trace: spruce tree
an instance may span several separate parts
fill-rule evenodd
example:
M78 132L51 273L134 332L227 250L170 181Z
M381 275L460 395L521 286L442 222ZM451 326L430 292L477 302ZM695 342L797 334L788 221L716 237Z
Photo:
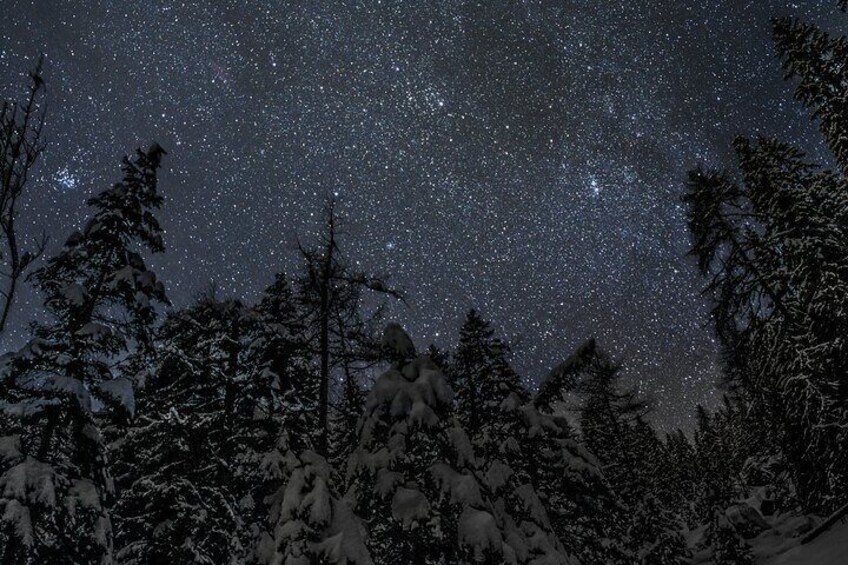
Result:
M5 357L0 388L3 399L2 456L0 463L0 562L11 564L45 563L104 564L112 562L113 537L110 515L114 492L101 431L93 412L96 400L132 399L117 379L126 378L121 362L149 352L156 304L166 302L163 286L145 264L141 251L163 251L161 230L154 214L162 200L157 191L157 170L164 152L157 144L123 161L124 179L88 201L94 213L83 229L71 235L56 256L34 274L35 284L45 297L45 308L53 320L36 326L34 338L20 351Z
M620 382L620 367L592 344L582 350L577 359L582 369L578 372L572 371L569 377L571 391L581 397L579 420L582 436L588 449L598 457L603 472L618 500L619 511L611 516L611 531L623 531L621 538L625 555L639 563L685 563L688 556L688 550L679 531L682 527L682 520L675 511L662 504L662 499L668 500L667 488L664 484L667 460L662 444L654 431L643 419L649 409L649 404L632 389L624 388Z
M519 403L526 402L528 396L517 374L508 363L509 347L504 341L494 336L494 331L489 323L480 317L476 310L472 309L468 312L459 334L459 343L450 360L448 377L456 395L457 414L464 428L472 439L476 438L483 426L491 425L499 416L501 402L511 394L516 396Z
M457 415L469 433L481 475L505 521L520 525L520 531L527 538L519 559L563 559L567 552L585 557L598 547L589 537L598 533L591 528L593 517L580 516L579 506L593 496L603 498L605 494L603 480L592 459L577 443L566 421L540 411L507 359L509 348L503 340L496 338L490 325L471 309L460 331L460 341L448 364L450 377L457 391ZM607 558L610 552L597 552Z
M785 17L773 20L774 42L781 59L786 79L797 79L795 98L811 111L812 118L818 121L820 130L843 174L848 174L848 99L848 38L832 36L815 26L793 18Z
M729 389L751 404L749 410L765 426L760 430L763 444L778 446L792 466L796 491L807 510L828 509L844 496L843 462L840 458L845 413L841 406L848 352L842 339L848 321L846 303L848 297L848 239L844 229L848 199L843 179L810 163L801 152L785 144L764 138L755 143L739 138L735 145L739 161L741 182L736 182L724 174L693 172L687 201L693 241L692 253L697 256L703 273L711 279L707 290L713 294L716 328L727 353Z
M237 300L220 300L210 293L200 297L191 307L169 314L159 333L160 356L156 368L139 389L138 414L125 436L113 445L114 459L126 462L121 468L126 472L116 477L120 493L116 512L118 557L122 563L135 564L183 562L239 563L250 549L245 545L254 538L242 516L243 511L250 509L248 493L240 476L239 462L244 458L255 459L248 449L242 451L238 445L240 428L236 419L240 406L237 394L245 379L245 359L252 320L251 312Z
M313 446L317 433L318 379L309 351L307 331L288 277L281 272L264 292L259 303L251 311L251 329L244 363L245 378L239 388L237 406L237 432L231 443L236 464L236 486L248 537L245 543L249 562L271 562L274 532L277 521L274 499L292 471L289 467L292 458Z
M366 401L365 412L359 426L361 440L348 465L348 495L355 503L355 510L368 524L370 553L377 563L435 564L440 563L517 563L516 550L510 544L504 530L507 525L500 519L475 471L474 455L470 442L454 416L452 392L443 374L427 356L421 356L411 361L399 360L377 380Z
M701 523L696 509L697 502L700 497L701 471L696 455L695 447L683 431L679 429L666 435L665 446L668 457L668 467L671 475L668 481L670 496L666 506L678 509L682 517L690 529L696 527Z
M257 562L270 565L287 564L318 565L334 564L343 565L374 565L365 542L366 536L365 527L351 509L347 501L337 495L332 486L332 472L326 459L311 449L293 449L287 442L289 435L287 431L283 434L280 448L281 458L272 465L282 480L279 488L267 498L271 511L269 516L272 526L271 536L263 536L257 551Z

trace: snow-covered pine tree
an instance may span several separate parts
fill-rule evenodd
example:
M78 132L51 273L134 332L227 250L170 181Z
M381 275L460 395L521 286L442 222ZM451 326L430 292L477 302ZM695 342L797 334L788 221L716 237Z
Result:
M572 391L583 397L579 413L581 433L588 449L598 457L603 472L624 509L614 517L614 524L625 529L624 544L629 550L631 561L647 564L662 564L685 563L688 555L685 542L679 532L683 521L670 509L663 506L659 500L665 490L660 474L665 464L661 442L642 418L648 411L648 402L640 397L633 389L624 389L620 383L620 367L601 351L595 350L594 359L585 361L582 375L573 377ZM580 358L589 358L587 353Z
M332 472L326 459L312 449L294 449L287 442L289 434L287 429L283 434L279 450L282 456L279 460L266 463L267 468L271 462L282 480L280 488L269 496L266 501L271 507L270 519L273 526L271 535L264 537L257 550L257 562L270 565L374 565L365 542L366 534L365 527L353 512L347 501L336 494L332 486Z
M605 476L617 494L627 501L634 501L640 497L644 486L640 481L639 457L633 431L634 423L649 411L648 404L632 389L624 389L620 383L620 367L601 351L597 351L595 360L584 374L583 380L578 383L575 390L582 398L579 413L581 434L589 450L599 458Z
M576 434L565 415L567 411L574 410L574 395L602 356L594 340L588 340L563 362L553 369L540 384L532 402L540 417L537 428L542 433L532 433L526 442L527 453L536 454L530 463L533 482L541 496L551 518L556 532L567 548L577 548L580 562L586 565L617 564L623 565L633 562L625 542L625 532L628 525L624 505L601 470L601 461L587 449L584 439Z
M459 342L450 360L448 378L456 396L457 417L472 440L478 436L484 423L490 423L496 420L499 415L501 402L510 394L515 394L519 403L524 403L527 399L528 395L521 383L519 375L513 370L508 361L509 347L503 340L496 338L489 322L484 319L472 308L467 314L459 333Z
M258 534L254 552L248 561L265 564L311 564L370 565L370 559L364 545L362 528L347 506L334 492L331 466L314 448L319 434L319 421L316 413L319 401L318 371L311 361L307 330L287 278L279 274L255 310L258 314L257 329L247 362L251 372L240 404L254 414L242 413L241 438L237 445L238 479L245 493L242 498L243 518Z
M638 471L642 476L642 483L647 485L652 494L658 499L663 508L671 509L676 507L672 504L674 486L671 483L673 473L670 456L665 444L660 438L654 427L643 417L638 417L632 426L634 449L639 458L639 467Z
M567 561L566 553L579 554L584 546L577 536L583 529L575 523L577 499L589 495L588 488L602 484L602 479L591 458L575 442L565 421L539 412L529 393L507 360L508 346L495 336L489 323L471 309L460 331L460 342L450 362L449 373L456 389L458 418L467 426L480 474L503 521L515 530L513 546L520 562L549 561L554 562ZM559 538L554 521L546 508L546 502L553 502L556 521L575 535ZM552 489L565 487L566 491L554 493Z
M146 266L141 251L162 252L161 230L153 213L163 201L157 192L157 171L164 151L157 144L123 161L124 180L88 201L94 213L83 229L71 235L56 256L34 274L37 288L45 295L45 307L53 321L36 326L34 338L20 351L4 358L0 390L2 411L0 469L0 561L9 565L41 563L103 565L113 562L113 538L110 514L114 488L100 431L92 411L95 405L92 396L113 401L122 397L131 402L131 390L116 372L116 362L149 349L156 304L166 302L163 286Z
M244 362L254 317L250 310L236 300L218 300L211 293L200 297L194 306L169 314L160 331L160 355L157 367L139 390L137 417L127 433L113 448L116 458L133 464L121 466L127 473L117 477L120 494L116 509L117 555L121 563L136 565L151 563L241 563L247 550L245 546L254 534L243 521L242 514L249 506L238 472L238 396L246 376Z
M741 183L717 173L694 172L686 199L694 242L692 253L698 257L702 273L710 278L708 289L714 293L716 327L726 351L732 388L741 389L756 422L763 423L762 444L779 446L793 470L793 481L801 501L807 510L826 510L845 497L844 471L848 466L842 459L846 417L844 405L848 347L842 337L848 329L848 234L843 227L848 220L848 195L843 177L820 169L795 148L766 138L755 143L739 138L735 144L741 172Z
M848 37L833 37L816 26L788 17L774 19L773 26L774 41L788 79L798 79L795 91L795 98L811 111L812 118L818 121L820 130L844 176L848 173L848 105Z
M564 416L551 413L528 404L520 408L524 418L523 434L518 434L518 441L524 453L525 470L549 517L553 531L569 554L577 556L582 565L606 565L627 563L620 541L623 531L617 522L620 508L602 472L598 461L579 440Z
M410 361L400 361L378 378L366 401L365 412L359 426L360 440L357 450L352 454L348 468L348 495L369 529L369 548L376 563L408 563L412 564L517 563L518 559L505 526L475 472L474 455L469 441L453 413L453 392L439 369L426 355Z

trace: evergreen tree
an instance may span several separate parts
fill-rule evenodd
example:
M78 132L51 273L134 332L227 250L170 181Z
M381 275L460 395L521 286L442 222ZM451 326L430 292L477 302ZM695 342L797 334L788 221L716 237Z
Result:
M256 459L248 448L241 452L236 444L240 430L235 418L241 405L237 399L238 388L244 381L244 368L252 318L248 309L236 300L219 300L210 292L190 307L170 314L160 330L160 360L157 368L139 390L138 415L125 436L112 447L124 473L115 477L121 490L116 512L118 557L122 563L134 564L196 562L203 563L238 563L244 558L251 533L242 518L242 512L250 507L250 500L239 475L239 459Z
M794 18L784 17L773 21L773 37L788 79L798 79L795 94L796 99L809 109L813 118L818 121L821 133L834 155L843 175L848 173L848 90L848 37L833 37L817 27Z
M289 469L292 458L312 447L318 432L315 412L318 402L317 372L311 362L306 330L288 277L280 272L265 291L259 303L252 310L252 328L245 360L246 379L239 389L237 405L238 431L232 442L236 464L236 478L243 519L250 534L248 541L248 562L273 562L268 557L277 521L275 497L293 470Z
M343 475L346 462L358 443L357 425L365 406L366 393L358 383L355 375L346 373L342 386L339 399L333 408L330 421L330 460L333 468L339 471Z
M696 508L697 501L700 497L701 471L694 446L681 429L667 435L665 445L668 456L668 468L671 475L667 483L671 491L669 499L665 506L669 508L677 508L690 529L701 524Z
M570 390L582 398L579 415L581 433L588 449L599 458L601 468L618 500L620 510L610 516L610 531L624 532L619 539L630 561L646 564L660 563L664 564L685 563L689 553L680 532L682 521L674 511L661 503L661 499L670 497L665 484L668 461L662 444L655 432L642 418L648 413L649 404L632 389L624 389L620 383L620 367L591 343L581 350L575 360L580 367L580 371L560 371L560 381L570 383Z
M500 414L500 404L510 395L517 395L517 401L522 403L526 401L528 396L517 374L508 363L509 346L495 335L489 323L481 318L473 308L468 313L460 331L458 345L450 361L448 377L456 395L457 414L464 428L472 439L477 437L483 426L493 425Z
M564 417L541 411L533 403L518 407L518 427L512 440L507 440L506 445L521 453L514 466L535 490L549 518L552 530L567 552L577 557L583 565L625 563L624 554L616 538L621 532L614 520L619 508L594 456L583 446Z
M59 253L33 275L37 286L45 297L45 306L53 321L35 327L35 338L20 351L5 357L0 390L3 412L0 469L0 562L11 564L35 563L104 564L112 562L112 531L110 515L114 488L99 427L94 415L92 395L105 401L131 400L121 362L150 353L155 304L166 302L163 286L147 268L140 252L145 249L156 253L163 250L161 230L153 212L162 204L157 191L157 170L164 151L155 144L148 151L138 151L135 159L124 159L124 180L88 201L94 213L83 229L70 236Z
M693 254L697 255L702 272L710 278L708 290L714 295L716 328L726 350L729 382L736 395L749 401L754 420L766 424L761 431L762 444L778 446L791 464L797 493L807 509L827 509L844 496L844 463L840 458L844 415L842 395L848 351L841 337L846 329L848 289L848 240L843 229L848 209L848 196L842 179L809 163L799 151L777 141L762 139L756 144L740 138L736 143L742 180L739 184L722 174L693 172L688 196L690 228L693 234Z
M378 378L366 401L365 412L359 427L360 442L348 465L349 496L355 503L355 510L368 524L370 553L377 563L435 564L440 563L518 563L516 552L504 530L507 525L502 521L474 471L474 455L469 441L453 414L452 393L443 375L429 358L422 356L410 362L400 361Z
M326 460L311 449L297 451L287 447L284 440L279 452L284 453L278 465L274 465L283 481L281 487L267 499L271 504L270 518L273 525L273 535L262 540L257 553L259 563L276 565L281 564L322 565L328 564L351 565L372 565L373 561L365 543L365 529L346 501L336 495L331 485L331 470Z
M566 421L540 412L507 360L509 348L475 311L471 309L460 331L460 342L448 365L450 377L457 391L457 415L469 433L482 477L505 521L521 525L521 531L528 539L519 559L554 559L568 551L585 558L592 551L586 549L597 544L589 539L598 532L591 529L592 518L581 516L577 508L594 495L601 498L605 495L603 480L592 459L576 442ZM600 552L607 558L610 552Z

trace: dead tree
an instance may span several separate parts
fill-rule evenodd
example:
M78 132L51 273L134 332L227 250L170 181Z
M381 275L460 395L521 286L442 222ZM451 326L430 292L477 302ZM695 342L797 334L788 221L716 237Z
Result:
M305 308L308 326L313 332L310 341L314 344L313 352L320 360L317 450L324 456L328 453L330 379L333 368L343 368L348 379L352 365L358 362L364 365L374 364L382 358L379 345L370 323L362 318L360 299L363 290L403 300L402 292L388 287L383 278L353 271L347 265L338 246L338 220L332 199L325 208L326 227L318 247L309 250L299 245L305 266L299 285L301 303Z
M46 245L46 237L42 235L35 243L31 252L22 249L16 223L19 205L31 172L44 148L42 133L45 117L45 110L42 100L45 89L41 73L43 59L40 60L30 75L31 81L25 102L4 101L0 110L0 232L3 248L0 254L3 264L0 274L3 280L0 292L3 302L0 312L0 334L5 330L17 288L26 271L43 252Z

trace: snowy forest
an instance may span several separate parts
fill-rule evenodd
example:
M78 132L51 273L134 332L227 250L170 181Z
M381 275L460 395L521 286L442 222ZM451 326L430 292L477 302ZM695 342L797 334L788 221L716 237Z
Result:
M794 18L773 21L773 40L795 98L817 124L832 156L822 165L780 139L740 137L732 141L737 164L726 171L699 168L680 172L680 192L691 237L692 268L698 268L712 306L713 330L722 347L721 406L695 406L695 429L660 432L651 419L652 403L621 380L621 362L591 339L532 386L510 363L510 346L493 321L469 310L453 347L442 349L418 341L371 304L405 300L386 278L359 270L347 256L337 206L327 201L322 236L299 245L300 270L277 275L256 303L221 296L211 287L186 308L172 308L165 286L148 266L151 254L168 253L156 212L167 203L167 187L157 186L157 171L169 152L155 143L125 158L122 178L89 200L89 220L70 234L52 257L46 239L21 232L19 217L31 174L45 148L43 97L50 76L35 66L26 99L3 103L0 115L0 235L3 263L1 333L23 285L33 285L43 300L44 319L33 323L27 345L3 355L0 371L0 564L146 565L150 564L375 565L415 564L632 565L838 563L807 555L848 511L848 72L848 41Z

